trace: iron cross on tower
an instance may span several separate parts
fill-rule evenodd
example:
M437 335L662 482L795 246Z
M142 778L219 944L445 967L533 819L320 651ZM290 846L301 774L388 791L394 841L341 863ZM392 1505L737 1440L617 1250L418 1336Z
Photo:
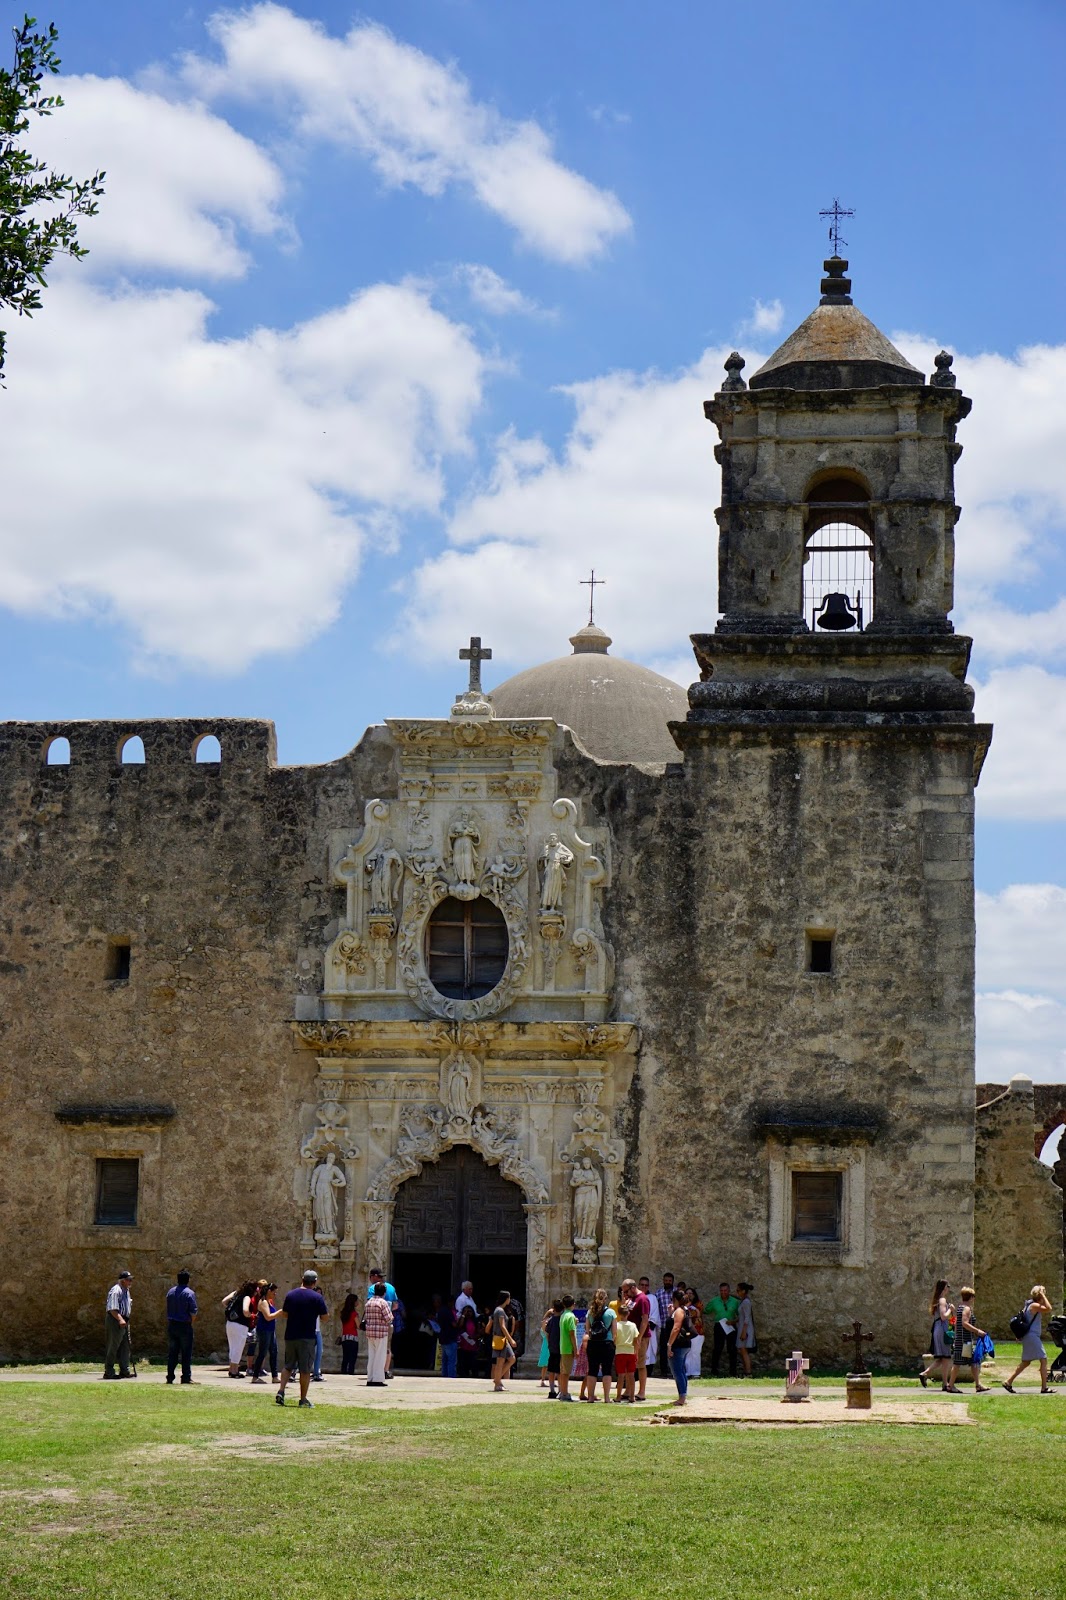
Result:
M459 660L469 662L469 676L468 693L482 694L481 673L481 661L492 659L492 648L482 648L480 636L471 636L468 648L460 648Z
M590 586L590 601L589 626L593 625L594 619L594 599L595 587L605 585L606 580L596 579L594 569L592 569L589 580L580 580L582 586Z
M834 198L832 207L819 212L820 217L832 219L829 229L829 237L833 247L833 255L839 257L841 253L841 246L847 249L847 241L840 235L840 222L842 218L853 217L855 214L854 210L841 207L838 199Z

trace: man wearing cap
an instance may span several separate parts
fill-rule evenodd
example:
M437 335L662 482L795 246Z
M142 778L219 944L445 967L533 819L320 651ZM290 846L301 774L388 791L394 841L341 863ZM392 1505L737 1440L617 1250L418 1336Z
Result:
M168 1385L175 1382L175 1370L180 1360L182 1385L192 1383L191 1360L193 1345L193 1327L198 1311L196 1296L189 1286L190 1274L186 1269L177 1273L175 1286L168 1291L166 1298L166 1309L168 1344L167 1372L166 1381Z
M107 1295L105 1314L105 1362L104 1379L129 1378L133 1376L130 1370L131 1358L130 1325L132 1306L130 1291L132 1276L128 1270L122 1270Z
M318 1288L318 1273L311 1268L303 1273L301 1288L290 1290L283 1301L281 1314L286 1320L284 1348L284 1368L275 1398L276 1404L283 1406L286 1386L293 1372L299 1372L300 1407L312 1408L308 1392L314 1364L316 1348L316 1320L328 1316L328 1307Z

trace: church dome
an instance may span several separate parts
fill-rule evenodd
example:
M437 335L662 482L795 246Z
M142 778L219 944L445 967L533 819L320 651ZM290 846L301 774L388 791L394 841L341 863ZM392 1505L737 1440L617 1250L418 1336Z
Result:
M589 623L571 638L573 653L518 673L491 691L489 698L498 717L549 717L570 728L584 749L601 761L661 765L681 758L667 725L670 720L684 720L688 710L687 693L682 687L648 668L608 655L611 639L601 628Z
M849 262L834 256L824 263L826 275L821 284L821 302L749 380L749 389L786 388L803 390L876 387L884 384L921 386L925 378L851 301L851 280L844 276Z

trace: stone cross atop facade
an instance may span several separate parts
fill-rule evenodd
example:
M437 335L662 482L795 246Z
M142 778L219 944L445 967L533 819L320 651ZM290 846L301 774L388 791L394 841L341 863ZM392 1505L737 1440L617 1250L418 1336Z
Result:
M864 1343L872 1341L874 1336L872 1332L862 1332L862 1322L857 1320L853 1322L851 1331L842 1335L842 1339L846 1343L850 1341L854 1343L855 1350L853 1371L856 1375L866 1373L867 1369L864 1364L862 1347Z
M471 636L468 648L461 648L459 652L459 660L469 662L469 681L467 693L480 697L482 693L481 674L481 661L491 660L493 653L491 648L483 648L480 636Z

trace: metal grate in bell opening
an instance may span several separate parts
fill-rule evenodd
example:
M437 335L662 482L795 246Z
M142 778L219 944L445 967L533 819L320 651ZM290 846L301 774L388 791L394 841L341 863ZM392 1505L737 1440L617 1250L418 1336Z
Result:
M828 595L844 595L855 616L855 623L860 630L867 625L874 611L872 543L863 528L844 522L831 522L820 528L809 537L805 552L803 592L805 617L812 630L816 630L817 620Z

